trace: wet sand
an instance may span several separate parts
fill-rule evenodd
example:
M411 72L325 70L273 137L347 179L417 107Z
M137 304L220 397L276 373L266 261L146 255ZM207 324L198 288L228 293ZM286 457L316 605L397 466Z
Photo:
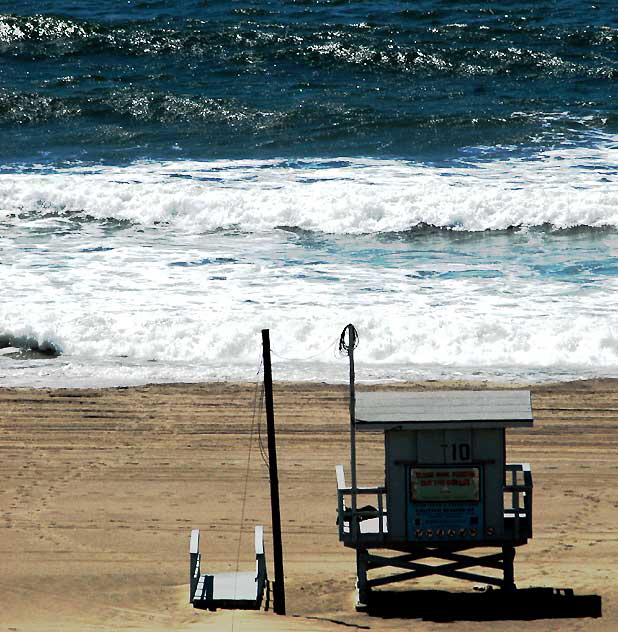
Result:
M254 524L265 524L267 557L271 553L269 489L266 467L259 448L266 445L264 416L260 414L255 384L184 384L105 389L0 389L0 554L2 560L0 630L342 630L346 629L476 631L499 625L501 630L618 630L618 380L596 380L532 387L535 428L507 432L509 462L530 462L534 478L534 538L518 551L514 570L518 587L572 588L577 595L599 595L603 601L603 617L523 620L516 617L494 622L458 620L445 624L422 618L372 616L354 611L355 564L353 551L342 546L337 540L335 463L349 464L347 388L322 384L275 383L275 400L288 616L282 617L269 612L210 612L191 609L188 600L188 547L191 528L201 528L203 567L213 571L253 568L252 537ZM382 436L362 434L359 445L360 485L383 483ZM470 583L437 578L421 580L412 588L473 592ZM483 388L483 383L429 383L405 385L414 389ZM272 554L267 561L272 576Z

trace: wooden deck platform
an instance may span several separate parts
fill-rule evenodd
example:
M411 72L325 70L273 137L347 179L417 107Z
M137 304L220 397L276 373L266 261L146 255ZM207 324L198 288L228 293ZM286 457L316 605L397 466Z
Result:
M259 608L259 585L254 572L224 572L213 574L202 574L199 579L197 587L193 597L193 606L198 607L212 608L255 609Z

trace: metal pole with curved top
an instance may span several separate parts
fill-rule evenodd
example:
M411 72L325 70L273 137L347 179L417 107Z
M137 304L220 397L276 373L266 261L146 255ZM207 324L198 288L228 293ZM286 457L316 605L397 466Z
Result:
M350 427L350 454L351 476L351 506L352 512L351 532L354 538L357 534L358 522L356 519L357 503L357 483L356 460L355 419L355 381L354 350L358 343L358 335L356 329L352 324L348 324L344 329L341 335L339 346L340 351L346 351L349 358L349 405ZM347 343L345 339L346 332L348 337Z

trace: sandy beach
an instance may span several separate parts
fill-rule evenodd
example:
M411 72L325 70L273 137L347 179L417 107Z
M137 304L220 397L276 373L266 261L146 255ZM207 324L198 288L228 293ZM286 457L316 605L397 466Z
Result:
M499 625L501 630L618 630L618 492L618 379L532 386L535 428L507 432L508 461L531 463L534 480L534 538L517 552L514 575L519 588L542 587L571 588L576 595L599 595L603 603L603 616L524 620L515 616L499 622L460 620L444 623L427 616L410 619L357 613L354 608L355 555L337 540L335 464L349 464L346 387L323 384L274 383L288 616L268 612L198 611L188 605L188 547L191 528L201 528L203 567L213 571L253 566L252 537L254 524L265 524L267 557L271 550L269 492L266 466L260 452L260 442L265 446L265 423L259 409L256 384L183 384L103 389L0 389L1 488L0 493L0 554L2 558L0 625L1 630L196 630L438 630L477 631ZM380 484L384 480L381 435L363 435L360 440L361 485ZM471 584L444 579L427 579L410 588L473 592ZM487 388L486 383L430 383L388 386L424 390L443 388ZM272 576L272 555L267 560Z

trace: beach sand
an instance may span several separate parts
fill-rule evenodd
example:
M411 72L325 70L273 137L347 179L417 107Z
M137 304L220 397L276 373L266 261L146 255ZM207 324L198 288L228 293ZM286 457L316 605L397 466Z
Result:
M264 419L257 409L255 384L183 384L104 389L0 389L0 595L0 630L149 630L404 630L477 631L499 626L501 630L618 630L618 379L532 386L535 428L507 432L508 462L530 462L534 478L534 538L516 554L515 575L518 587L572 588L576 595L599 595L603 602L603 617L524 620L435 622L429 619L387 618L354 611L355 557L337 540L335 463L349 464L347 387L322 384L275 383L275 405L288 616L277 616L273 612L199 611L188 605L188 547L191 528L201 528L203 567L213 571L253 568L252 536L254 524L265 524L269 571L272 577L268 473L259 448L266 445ZM383 483L382 435L362 435L359 440L360 485ZM417 582L417 588L473 592L471 583L431 578ZM432 382L404 385L414 389L483 388L488 385Z

